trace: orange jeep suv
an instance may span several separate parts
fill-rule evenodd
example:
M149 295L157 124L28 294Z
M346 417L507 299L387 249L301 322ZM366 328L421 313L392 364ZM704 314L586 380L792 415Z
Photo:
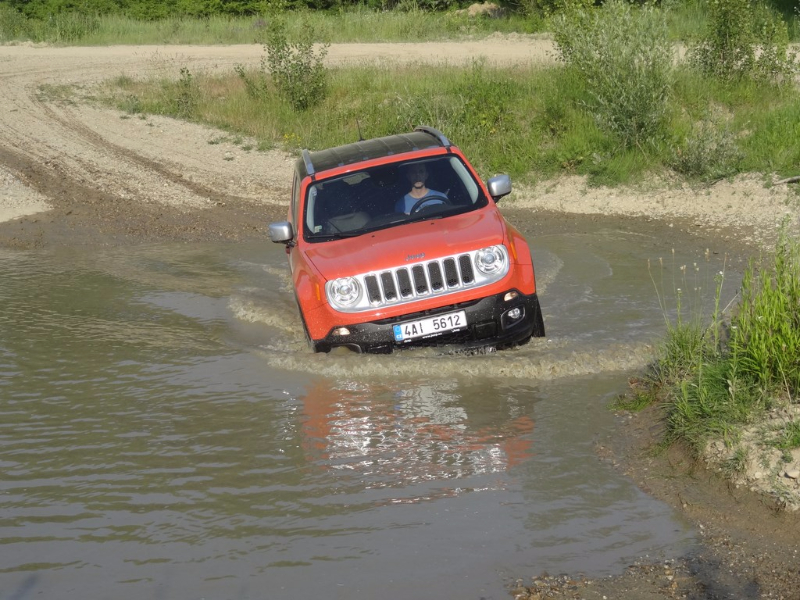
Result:
M495 204L512 190L508 175L493 176L485 185L459 149L436 129L419 126L413 132L362 141L320 151L303 150L295 166L288 220L270 224L269 233L272 242L285 244L296 297L307 339L315 352L327 352L336 347L346 347L358 352L390 353L397 348L425 346L453 346L464 349L513 346L545 335L530 249L524 237L503 218Z

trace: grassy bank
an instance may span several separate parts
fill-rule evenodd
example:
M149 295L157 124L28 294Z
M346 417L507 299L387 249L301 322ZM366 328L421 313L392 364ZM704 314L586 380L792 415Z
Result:
M623 147L612 133L602 129L583 105L589 101L585 87L562 68L493 68L477 62L467 67L416 65L388 69L374 65L329 70L326 97L312 110L296 111L279 94L267 74L256 65L242 65L241 73L206 74L175 65L174 73L160 79L140 81L122 75L107 88L107 100L131 115L161 114L206 123L237 136L255 139L254 145L261 148L282 147L291 151L301 147L317 149L357 140L359 124L365 138L409 130L420 122L438 127L465 149L483 173L509 172L515 178L543 178L563 173L588 175L596 183L636 182L651 174L676 169L691 178L706 180L752 171L793 175L800 161L800 97L792 88L745 82L732 85L714 84L688 68L678 70L664 131L655 142L643 147Z
M552 16L558 13L558 3L540 2L519 3L517 11L507 11L501 18L471 17L463 10L432 11L419 8L420 4L410 1L397 3L395 9L388 11L344 5L338 10L323 10L267 11L259 15L238 16L223 14L212 14L201 17L173 14L154 19L133 18L120 12L109 13L91 9L92 2L84 3L79 10L60 10L39 18L27 17L9 6L0 3L0 43L31 41L65 45L176 44L246 44L263 42L267 25L277 15L286 20L291 34L298 35L309 27L318 33L319 40L332 43L353 42L403 42L449 40L485 37L494 33L512 33L527 34L549 31ZM708 20L708 6L703 0L683 0L663 3L672 40L686 42L700 38ZM800 42L800 15L790 2L784 2L787 7L779 7L788 26L789 39Z
M616 402L615 409L638 410L656 404L665 424L663 444L682 443L698 458L706 461L736 483L744 484L772 495L780 506L800 507L800 494L794 482L800 475L800 406L797 401L800 390L800 241L788 235L785 228L774 251L751 262L744 274L736 305L727 310L719 305L720 289L725 275L724 270L715 275L717 301L712 314L706 315L680 306L682 294L677 290L678 306L670 311L675 317L667 319L667 334L648 373L636 381L631 392Z
M664 349L658 363L655 395L667 401L668 440L684 440L700 452L710 437L736 438L737 428L778 403L794 401L800 388L800 243L784 233L772 255L750 264L743 278L739 302L728 325L723 323L718 313L705 328L695 322L682 324L669 329ZM800 447L799 437L790 447Z
M262 43L265 38L266 28L275 15L268 14L242 17L219 15L202 18L179 16L150 21L134 19L119 14L101 15L78 13L57 14L46 20L30 19L0 5L0 42L28 41L70 45L179 44L239 44ZM310 27L317 33L318 39L333 43L348 42L386 42L442 40L486 37L494 33L536 33L544 28L543 18L511 14L499 19L469 17L466 13L454 11L444 12L402 11L380 12L372 10L354 8L340 11L302 11L281 13L281 18L287 22L290 35L297 36Z

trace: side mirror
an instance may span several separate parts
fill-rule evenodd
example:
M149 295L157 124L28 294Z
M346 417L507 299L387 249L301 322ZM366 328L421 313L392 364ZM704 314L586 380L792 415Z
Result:
M509 194L512 190L512 186L510 176L503 174L490 178L487 182L487 186L490 194L496 203L501 198Z
M277 243L290 244L294 238L293 228L290 222L286 221L282 221L269 224L269 237L272 242Z

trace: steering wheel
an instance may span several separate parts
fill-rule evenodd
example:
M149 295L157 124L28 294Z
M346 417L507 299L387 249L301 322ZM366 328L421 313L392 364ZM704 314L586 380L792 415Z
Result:
M417 201L410 209L409 214L414 214L421 211L428 206L432 206L441 204L448 205L452 205L451 201L443 194L435 193L430 193Z

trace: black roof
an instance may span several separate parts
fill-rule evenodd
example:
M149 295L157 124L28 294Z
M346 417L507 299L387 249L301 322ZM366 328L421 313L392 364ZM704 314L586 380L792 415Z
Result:
M366 140L318 151L302 150L302 157L298 162L298 169L302 176L310 175L333 168L397 154L401 154L422 149L441 147L450 148L451 143L442 133L432 128L420 126L410 133L394 135Z

